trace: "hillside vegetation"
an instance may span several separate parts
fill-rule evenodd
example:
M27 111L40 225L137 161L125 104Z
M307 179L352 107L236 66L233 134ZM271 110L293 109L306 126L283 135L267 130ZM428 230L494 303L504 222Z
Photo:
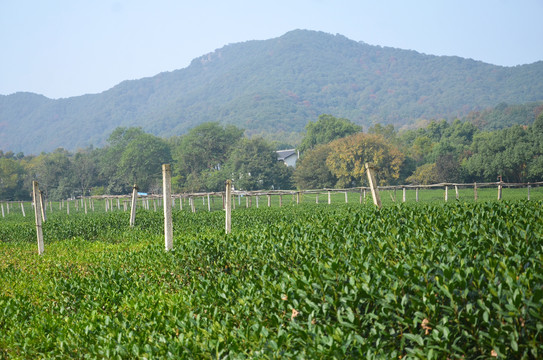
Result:
M55 100L31 93L18 93L0 97L0 149L36 154L62 147L70 150L91 145L103 146L109 134L117 127L141 126L145 131L158 136L180 135L203 122L216 121L246 129L246 135L260 134L271 139L284 139L302 131L307 122L325 113L349 119L358 125L368 127L375 123L394 124L396 128L415 126L418 119L429 119L462 117L472 111L481 111L502 102L513 104L543 100L543 62L513 67L502 67L458 57L438 57L405 50L370 45L348 39L343 36L303 30L296 30L274 39L232 44L196 59L186 68L138 80L126 81L102 93Z

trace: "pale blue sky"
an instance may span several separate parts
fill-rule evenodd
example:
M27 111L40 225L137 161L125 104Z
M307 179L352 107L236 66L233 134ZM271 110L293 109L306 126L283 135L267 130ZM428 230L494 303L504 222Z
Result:
M55 98L102 92L125 80L152 76L158 73L187 67L193 59L230 43L274 38L294 29L308 29L341 34L351 39L377 45L409 49L432 55L454 55L504 66L511 66L543 60L543 0L358 0L277 0L269 1L247 0L146 0L0 0L0 94L5 95L20 91L29 91Z

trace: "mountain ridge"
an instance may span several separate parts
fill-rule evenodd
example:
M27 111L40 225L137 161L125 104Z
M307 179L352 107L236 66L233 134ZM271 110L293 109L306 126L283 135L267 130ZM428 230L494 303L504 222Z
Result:
M160 136L180 135L202 122L213 121L232 124L247 129L247 135L302 132L305 124L324 113L346 118L366 127L378 122L394 124L397 128L413 126L419 118L454 118L504 102L521 103L543 100L543 83L536 82L543 77L543 61L512 67L505 67L453 56L424 55L416 51L377 46L351 40L342 35L305 30L293 30L277 38L266 40L253 40L228 45L192 60L188 67L136 80L126 80L103 92L53 100L39 94L21 93L0 96L0 149L35 153L61 147L72 149L91 145L102 146L110 132L118 126L141 126L144 130Z

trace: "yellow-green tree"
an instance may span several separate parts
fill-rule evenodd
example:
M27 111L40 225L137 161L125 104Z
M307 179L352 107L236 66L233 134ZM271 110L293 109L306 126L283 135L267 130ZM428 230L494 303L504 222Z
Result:
M353 135L333 141L329 144L331 151L327 158L326 163L332 174L339 178L336 186L341 187L355 186L362 184L365 180L365 163L370 162L375 164L379 170L378 177L381 184L392 183L398 180L401 166L405 157L397 148L386 141L382 135L374 134L357 133Z

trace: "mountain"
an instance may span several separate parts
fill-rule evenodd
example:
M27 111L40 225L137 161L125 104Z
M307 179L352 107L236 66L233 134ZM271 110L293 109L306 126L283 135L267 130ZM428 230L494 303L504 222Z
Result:
M425 55L415 51L376 46L351 40L343 36L304 30L295 30L273 39L232 44L195 59L185 68L138 80L125 81L102 93L55 100L31 93L18 93L0 97L0 149L36 153L62 147L71 150L89 145L102 146L113 129L119 126L141 126L145 131L162 136L180 135L202 122L215 121L234 124L247 130L247 135L262 134L279 139L293 132L303 131L306 123L324 113L347 118L361 125L368 126L376 122L393 124L397 127L411 126L420 118L447 118L460 117L504 102L511 104L543 100L543 61L515 67L503 67L458 57Z

